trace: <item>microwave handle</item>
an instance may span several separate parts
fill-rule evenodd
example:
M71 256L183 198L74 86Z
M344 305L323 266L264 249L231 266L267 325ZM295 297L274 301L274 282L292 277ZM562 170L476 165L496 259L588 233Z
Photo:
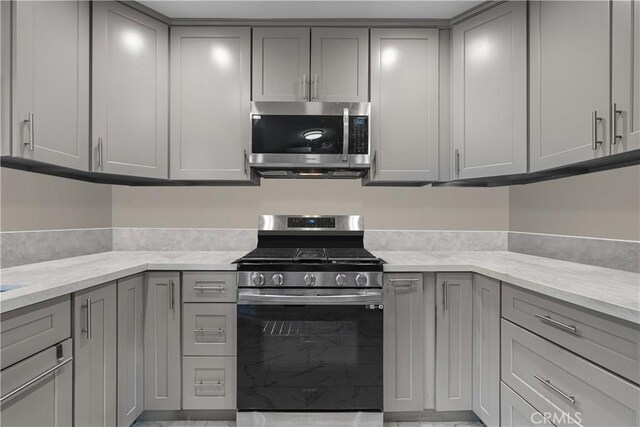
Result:
M343 145L342 162L348 162L349 138L349 109L344 107L343 112Z

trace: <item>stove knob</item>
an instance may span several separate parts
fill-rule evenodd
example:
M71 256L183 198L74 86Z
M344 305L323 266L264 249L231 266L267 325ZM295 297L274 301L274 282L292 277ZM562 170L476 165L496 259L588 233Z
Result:
M338 274L336 277L336 283L338 286L342 286L346 285L347 281L347 278L345 274Z
M315 284L316 280L315 275L310 273L304 276L304 282L306 286L312 286Z
M264 285L265 281L264 275L260 273L253 273L251 279L254 286L260 286Z
M279 286L283 285L284 281L284 277L282 274L278 273L272 275L272 281L275 286Z
M367 285L368 278L367 277L365 274L358 274L355 280L357 285L362 287Z

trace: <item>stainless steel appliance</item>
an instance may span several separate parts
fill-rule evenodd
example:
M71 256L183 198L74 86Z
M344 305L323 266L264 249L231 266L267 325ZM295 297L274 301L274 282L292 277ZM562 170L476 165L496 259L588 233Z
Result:
M237 393L238 421L243 419L243 412L365 412L378 414L381 425L383 404L382 374L383 370L382 350L383 340L382 261L363 248L364 222L362 216L260 216L257 249L238 260L238 371Z
M253 102L251 111L252 149L250 164L258 174L264 177L281 178L352 178L362 176L370 167L370 125L369 121L370 103L268 102Z

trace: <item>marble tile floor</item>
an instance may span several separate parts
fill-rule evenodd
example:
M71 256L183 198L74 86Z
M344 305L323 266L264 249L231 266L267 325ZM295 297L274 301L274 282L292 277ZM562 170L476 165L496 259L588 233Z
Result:
M233 421L148 421L135 423L132 427L235 427L236 423ZM383 427L483 427L482 423L464 422L440 422L416 421L414 422L385 422Z

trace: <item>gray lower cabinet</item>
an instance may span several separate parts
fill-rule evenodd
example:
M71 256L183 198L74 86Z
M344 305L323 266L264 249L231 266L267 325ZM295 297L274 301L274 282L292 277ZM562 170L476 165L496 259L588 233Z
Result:
M253 27L252 60L252 93L252 101L309 101L310 37L310 29L306 27L290 27L286 28L268 27Z
M180 347L181 317L180 288L180 275L176 272L146 272L145 276L144 327L144 410L179 410L181 405L181 369L180 365L181 355Z
M453 115L452 138L454 167L452 176L456 179L465 179L527 173L527 2L509 1L455 25L453 29L452 52L452 91Z
M156 178L168 178L168 26L122 3L113 1L93 2L92 51L92 171L125 175Z
M472 410L472 298L473 290L472 273L442 273L436 275L436 325L436 410L440 411L463 410Z
M248 155L251 150L250 122L249 118L251 94L251 30L247 27L174 27L171 31L171 164L170 178L175 179L186 179L228 181L241 181L249 179Z
M611 1L612 21L612 53L612 95L611 137L610 141L612 154L621 153L640 149L640 41L640 0L635 0Z
M575 354L568 351L508 321L503 319L501 330L501 376L503 381L530 404L543 414L552 414L552 422L556 420L563 425L576 424L587 426L640 426L640 387L609 372Z
M89 95L90 1L78 1L32 2L13 2L14 13L13 112L13 155L21 157L85 171L89 169Z
M423 296L423 277L421 273L391 273L384 276L384 324L383 328L384 340L383 348L384 370L384 412L411 411L421 411L424 406L424 319Z
M112 282L107 284L76 293L73 297L74 331L74 424L78 426L114 426L117 422L117 300L116 283Z
M371 128L372 164L366 183L401 182L425 182L438 180L439 144L439 35L437 29L407 29L375 28L370 32Z
M473 335L472 342L473 346L472 379L472 409L487 427L500 427L500 316L501 282L481 275L473 274L473 299L472 303Z
M535 172L604 157L610 153L609 129L610 121L610 1L530 1L529 6L529 73L530 114L529 118L530 170Z
M118 315L118 358L117 362L118 380L117 390L118 406L118 426L130 426L143 411L144 407L144 338L143 334L144 308L144 274L132 276L117 281Z
M183 409L205 409L209 410L236 409L236 357L183 357Z
M2 404L0 408L0 416L3 426L14 427L33 427L37 426L58 427L71 427L73 423L73 386L72 339L67 340L34 355L0 372L0 385L2 400ZM76 422L78 426L83 425Z
M533 427L541 425L553 426L552 422L544 421L547 419L508 386L500 382L500 418L502 427Z

